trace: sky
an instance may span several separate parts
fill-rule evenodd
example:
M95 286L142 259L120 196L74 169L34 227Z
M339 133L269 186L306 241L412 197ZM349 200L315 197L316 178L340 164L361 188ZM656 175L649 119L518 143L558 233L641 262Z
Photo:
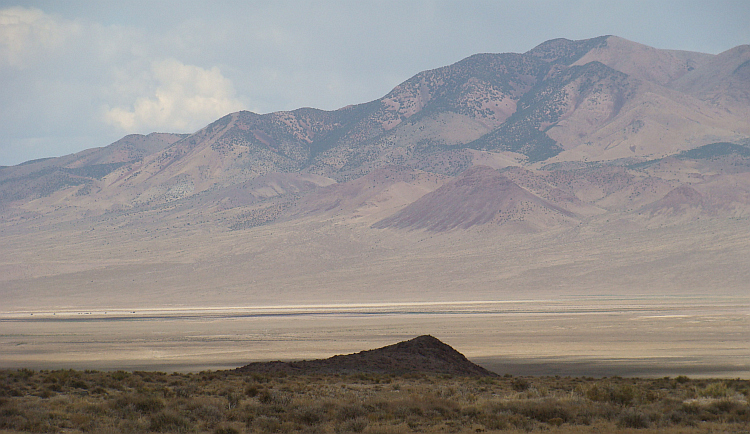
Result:
M611 34L657 48L688 50L715 54L750 42L750 0L675 1L601 0L506 0L294 1L98 0L0 1L0 165L13 165L33 159L59 156L111 143L128 134L157 132L192 133L228 113L243 110L265 113L307 107L329 110L377 99L418 72L448 65L476 53L524 52L545 41L553 38L582 39Z

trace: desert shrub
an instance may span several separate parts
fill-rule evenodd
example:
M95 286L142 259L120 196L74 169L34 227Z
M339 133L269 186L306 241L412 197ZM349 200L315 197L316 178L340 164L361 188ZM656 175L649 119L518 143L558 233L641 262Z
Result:
M214 432L214 434L240 434L240 431L232 427L220 427L222 428L217 428Z
M71 388L83 389L85 390L89 388L89 386L87 382L81 379L73 379L69 384Z
M521 415L516 414L506 415L503 419L508 422L506 423L511 427L517 429L529 431L533 428L534 425L532 420L528 418Z
M510 426L508 419L509 415L483 415L476 420L483 425L488 429L493 430L507 430Z
M643 402L650 403L661 401L664 399L664 394L659 391L655 390L647 390L645 393L641 394L641 398Z
M524 405L525 401L510 401L508 402L492 402L487 404L484 409L484 413L478 421L483 424L486 428L493 430L499 430L516 429L529 430L533 425L533 421L528 417L522 414L518 409Z
M292 417L295 421L303 425L310 426L317 425L321 423L325 420L325 413L323 409L319 407L315 407L309 408L298 408L293 412Z
M15 408L7 408L0 411L0 428L23 432L39 433L56 432L60 431L60 423L64 421L61 414L44 409L38 408L27 409L23 410Z
M524 401L512 402L506 405L506 408L514 413L517 413L531 419L546 423L550 423L550 421L555 420L552 424L562 424L558 421L567 422L573 419L575 415L572 409L567 405L552 399L546 399L542 401Z
M474 420L482 416L483 412L481 408L480 408L475 405L471 405L462 407L460 411L462 416L471 419L469 420Z
M55 384L60 382L60 375L55 371L49 373L42 379L43 383L51 384Z
M268 390L264 389L257 395L258 401L264 404L270 404L274 402L274 397L272 393Z
M53 390L52 390L48 387L41 390L41 391L37 393L37 396L42 397L40 398L46 399L50 398L56 395L57 393Z
M24 368L17 370L17 375L22 379L27 380L34 376L34 371L29 369Z
M139 434L145 432L149 430L149 421L144 418L142 419L122 419L117 421L115 428L111 431L115 433L130 434Z
M192 417L205 423L210 427L214 426L224 419L224 406L219 398L215 397L198 397L186 403L185 407L189 412Z
M717 416L718 419L724 421L742 423L746 423L750 422L750 405L743 403L728 398L724 398L710 403L707 407L706 411Z
M607 385L594 384L585 392L585 396L592 401L599 402L607 402L619 405L630 405L637 399L639 391L635 387L628 384L605 384Z
M237 407L241 401L243 397L239 394L231 390L224 393L225 396L227 400L227 406L230 410Z
M664 424L669 425L673 425L696 426L697 424L695 416L691 414L685 412L680 409L677 409L665 414L663 418Z
M68 420L73 427L82 431L86 432L91 431L95 427L96 423L94 418L87 414L75 413L69 416Z
M387 425L385 426L371 426L367 428L367 434L405 434L411 432L407 426L401 425Z
M650 418L643 412L638 410L632 409L627 409L620 415L617 421L617 425L622 428L631 428L642 429L647 428L651 425Z
M182 386L177 386L173 388L174 396L181 398L189 398L194 396L198 394L198 388L193 385L186 385Z
M270 380L269 376L264 374L257 373L253 372L255 373L251 373L251 377L254 382L259 383L268 383Z
M709 411L718 414L727 413L731 413L745 406L733 400L724 398L724 399L717 400L710 403L708 407Z
M447 419L452 417L455 415L460 413L460 407L457 403L443 399L431 399L426 403L424 412L425 416L436 418Z
M26 395L20 387L8 384L0 384L0 397L18 397Z
M259 416L253 420L252 424L252 428L256 431L268 433L272 433L280 431L281 427L281 423L277 417L267 416Z
M368 412L362 405L356 404L347 404L338 409L336 413L336 418L343 421L355 419L361 417L366 416Z
M335 431L338 433L359 433L363 432L369 423L368 419L364 417L356 417L358 418L348 420L341 423L342 424L337 425Z
M512 385L511 385L513 390L517 392L522 392L527 390L531 387L531 383L528 381L522 378L517 378L513 380Z
M721 398L726 397L734 393L724 382L718 382L707 385L704 389L699 390L698 395L703 397L716 398Z
M129 377L131 374L127 372L123 371L116 371L109 374L110 378L116 381L122 381Z
M423 414L422 403L417 399L403 399L405 400L400 400L393 403L392 411L393 415L400 419L406 419L411 416L422 416Z
M0 429L8 429L19 430L23 425L25 421L24 414L22 411L15 407L5 407L0 410Z
M245 392L246 396L251 397L257 397L261 390L259 386L256 384L250 384L252 385L248 385L245 389Z
M103 387L98 385L94 387L93 390L90 390L90 393L98 395L104 395L108 394L107 390Z
M171 411L169 412L162 411L152 416L150 420L149 430L157 432L186 432L190 429L190 425L189 421L180 415Z
M143 414L149 414L157 412L163 409L165 405L161 399L157 397L138 393L139 394L129 394L123 395L114 400L114 405L116 409L124 413L135 412Z

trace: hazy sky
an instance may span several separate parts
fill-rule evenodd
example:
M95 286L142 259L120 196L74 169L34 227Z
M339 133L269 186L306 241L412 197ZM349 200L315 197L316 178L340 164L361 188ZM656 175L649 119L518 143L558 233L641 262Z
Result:
M717 53L750 41L750 0L675 1L595 0L561 1L470 1L324 1L122 1L4 1L0 2L0 165L11 165L37 158L62 155L92 147L105 146L129 133L170 132L193 132L225 114L242 109L263 113L306 107L331 109L380 98L401 82L423 70L448 65L477 52L524 52L552 38L581 39L611 34L655 47Z

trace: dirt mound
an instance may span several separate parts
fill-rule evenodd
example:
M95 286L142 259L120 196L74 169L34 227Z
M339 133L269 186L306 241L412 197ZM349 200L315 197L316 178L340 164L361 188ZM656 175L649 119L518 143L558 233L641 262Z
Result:
M347 355L338 355L327 359L291 362L255 362L237 369L241 372L304 374L350 374L361 373L394 374L420 373L457 375L462 376L496 376L498 375L471 362L463 355L448 345L429 335L424 335L410 340L380 348Z

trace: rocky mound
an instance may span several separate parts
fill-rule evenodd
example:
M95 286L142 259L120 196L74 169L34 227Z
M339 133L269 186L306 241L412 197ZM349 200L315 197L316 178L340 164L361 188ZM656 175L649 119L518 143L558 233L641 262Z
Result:
M255 362L237 369L238 372L244 372L302 374L354 374L359 373L392 374L424 373L433 374L446 374L462 376L496 376L498 375L471 362L463 355L448 345L429 335L424 335L410 340L380 348L347 355L338 355L327 359L291 362Z

